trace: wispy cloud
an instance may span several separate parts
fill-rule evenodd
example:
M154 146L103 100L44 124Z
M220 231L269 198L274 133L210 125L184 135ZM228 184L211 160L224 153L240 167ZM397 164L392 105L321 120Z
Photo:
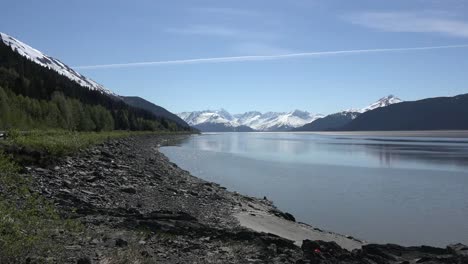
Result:
M226 57L202 58L193 59L173 60L161 61L139 62L130 63L108 64L96 65L78 66L72 67L75 69L95 69L116 68L131 67L146 66L169 65L199 64L206 63L217 63L236 62L259 61L269 60L290 59L296 58L315 57L352 54L374 53L395 52L421 51L428 50L447 49L464 48L468 48L468 44L464 44L462 45L432 46L422 47L400 48L363 49L357 50L344 50L334 51L312 52L296 53L273 55L242 56Z
M378 30L393 32L411 32L432 33L436 33L459 37L468 37L468 22L462 20L456 19L456 17L440 12L365 12L345 17L353 23Z

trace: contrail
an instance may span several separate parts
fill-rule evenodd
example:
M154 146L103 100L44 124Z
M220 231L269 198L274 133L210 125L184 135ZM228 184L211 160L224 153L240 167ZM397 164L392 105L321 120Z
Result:
M402 51L417 51L428 50L445 49L464 48L468 48L468 44L464 44L462 45L432 46L404 48L392 48L370 49L348 50L313 52L296 53L273 55L263 55L241 56L223 57L203 58L159 61L139 62L128 63L110 64L78 66L71 67L75 69L96 69L113 68L132 67L145 66L166 65L189 64L214 63L233 62L258 61L267 60L273 60L306 57L315 57L333 55L351 54L370 53L395 52Z

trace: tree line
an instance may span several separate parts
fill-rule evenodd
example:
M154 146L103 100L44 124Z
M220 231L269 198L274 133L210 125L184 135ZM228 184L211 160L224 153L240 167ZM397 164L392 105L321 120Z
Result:
M12 128L25 130L34 129L62 129L74 131L108 131L116 129L141 130L177 130L176 124L164 123L153 120L148 120L130 115L126 110L121 110L113 115L110 111L100 105L90 105L81 103L79 100L68 98L59 92L55 92L52 96L51 100L40 100L16 94L9 90L0 87L0 129L10 129ZM114 120L114 115L119 119Z

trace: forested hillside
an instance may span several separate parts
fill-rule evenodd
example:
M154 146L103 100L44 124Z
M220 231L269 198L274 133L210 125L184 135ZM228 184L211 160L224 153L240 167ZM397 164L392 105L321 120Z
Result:
M351 122L340 129L341 130L359 131L396 130L464 130L468 129L468 94L463 94L452 97L441 97L431 98L415 101L404 102L380 108L361 114Z
M164 108L137 96L120 96L120 98L124 100L124 102L131 106L136 107L147 110L157 116L160 116L169 120L173 121L181 126L186 127L190 126L186 123L186 122L176 115L170 112Z
M21 129L44 128L56 128L81 131L122 130L191 130L186 126L182 126L165 118L156 116L148 111L130 106L117 97L84 87L60 74L45 67L39 65L18 54L8 46L0 42L0 129L16 128Z
M322 118L316 120L301 127L295 129L292 131L330 131L339 129L353 120L357 116L361 113L355 112L344 111L344 112L335 113Z

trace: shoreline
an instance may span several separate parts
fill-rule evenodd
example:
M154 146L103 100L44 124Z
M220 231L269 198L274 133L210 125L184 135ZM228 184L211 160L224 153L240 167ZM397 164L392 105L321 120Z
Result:
M317 263L359 263L376 258L376 253L382 259L373 263L397 263L412 259L443 257L457 260L465 257L460 253L464 247L457 251L452 247L445 249L429 247L406 247L390 248L386 245L366 244L354 238L325 231L294 221L292 216L279 210L268 200L255 198L228 191L218 184L205 181L193 176L173 163L158 150L164 142L182 137L181 135L161 135L157 136L140 136L111 140L58 160L50 167L31 166L27 167L28 174L33 176L35 189L57 205L62 216L79 220L85 227L86 235L73 239L61 237L66 250L64 263L114 263L120 258L133 256L133 260L165 263L304 263L320 259L330 261ZM78 262L83 259L88 262Z
M240 226L257 232L270 233L291 241L300 248L304 239L319 240L330 242L335 242L340 246L350 251L361 248L366 243L363 241L350 236L323 230L306 223L296 222L293 215L282 211L275 206L273 202L268 200L241 194L236 191L224 190L233 194L239 206L234 207L232 211L232 215L238 222ZM163 154L158 147L158 152L160 153L170 161L168 157ZM202 181L206 180L193 176ZM288 214L291 218L287 219ZM221 186L217 183L213 183L219 186ZM164 146L170 141L169 139Z

